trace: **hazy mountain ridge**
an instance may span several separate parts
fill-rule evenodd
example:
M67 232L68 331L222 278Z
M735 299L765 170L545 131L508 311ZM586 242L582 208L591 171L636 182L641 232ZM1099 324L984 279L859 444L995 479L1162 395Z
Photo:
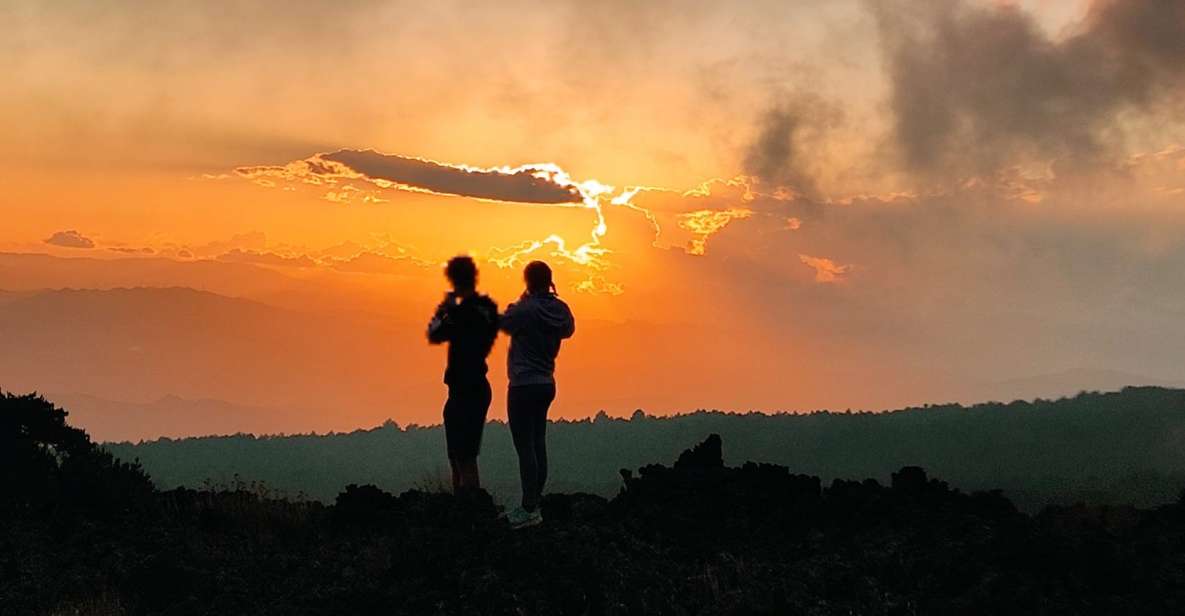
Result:
M143 402L116 401L82 393L42 393L70 411L71 422L75 425L86 427L98 441L113 440L133 442L163 438L180 438L196 434L230 435L241 433L263 434L290 419L295 414L292 410L239 404L211 398L185 398L171 394ZM317 411L303 408L299 414L314 415ZM328 412L320 411L330 418Z
M163 256L137 257L65 257L47 254L0 252L0 288L27 293L63 289L105 290L135 288L188 288L234 298L248 299L279 307L304 311L355 312L388 317L406 313L425 286L424 281L415 281L417 292L406 294L393 292L384 276L377 280L339 275L333 272L309 272L296 275L290 270L252 263L234 262L211 258L179 259Z
M344 312L334 315L298 311L184 287L41 291L0 305L0 334L8 351L0 356L0 369L6 389L82 393L99 398L142 403L173 395L188 399L232 400L245 407L282 407L289 411L306 410L317 401L336 400L338 409L368 409L401 397L395 392L426 398L439 390L439 377L430 378L426 366L435 353L422 342L422 334L400 324ZM392 383L392 374L422 374L410 383ZM114 435L98 424L90 428L103 436ZM342 425L358 425L348 417L333 417ZM303 419L327 415L321 409ZM213 425L198 426L198 432L209 432ZM288 425L305 425L299 418Z
M443 355L423 342L423 322L442 292L443 280L433 273L413 278L280 268L207 259L176 260L162 257L108 258L0 253L0 289L17 290L17 297L0 298L0 330L5 330L9 361L0 360L3 385L14 390L78 393L141 405L173 394L186 399L216 399L240 406L285 409L291 416L261 431L322 431L377 424L387 417L422 423L437 421L444 394L440 379ZM993 345L978 344L967 331L953 331L940 320L903 334L916 341L946 341L904 348L878 337L875 319L853 322L837 315L814 325L808 320L776 321L755 331L750 322L772 316L758 311L718 312L696 298L674 297L635 287L616 300L568 289L561 290L577 311L578 334L566 344L558 366L562 389L554 410L566 418L590 415L601 409L620 416L640 406L659 414L706 408L785 410L821 408L891 408L938 400L966 402L1056 395L1128 385L1181 385L1174 360L1133 362L1124 352L1066 356L1088 336L1120 341L1122 336L1080 328L1044 329L1040 319L1024 322L1068 352L1037 356L1015 353L1033 333L1007 328ZM4 306L47 293L66 306L40 313L5 314ZM79 320L96 300L92 293L109 293L124 304L84 329ZM517 284L507 286L508 270L486 271L487 290L503 305L517 296ZM279 318L258 318L259 327L246 327L235 313L243 300L283 312ZM119 332L141 332L148 324L178 329L176 340L161 336L149 347L119 336ZM491 358L495 416L502 411L504 340ZM202 303L219 301L185 289L204 291L225 298L226 309L194 312L160 294ZM854 343L811 344L809 332L820 327ZM121 434L92 423L86 427L104 439L152 437L144 432ZM194 433L258 429L251 421L235 427L218 421ZM1053 374L1037 381L996 382L1046 372ZM1005 326L986 313L981 326L991 329ZM1157 347L1172 346L1167 323ZM1131 379L1118 379L1108 369L1129 373ZM129 293L133 288L154 288L154 293ZM1142 347L1147 341L1131 340L1125 347ZM78 293L52 291L72 287Z
M854 476L887 479L889 473L904 465L921 465L963 489L1001 489L1028 510L1053 502L1087 501L1149 505L1172 501L1185 480L1185 390L1135 386L1113 393L1086 393L1057 400L916 407L883 413L818 412L800 415L741 414L705 411L662 419L637 412L629 421L601 415L591 420L553 422L549 429L553 489L611 495L618 487L616 471L675 456L686 444L716 432L731 444L725 453L729 462L755 461L781 464L825 479ZM328 500L346 483L372 483L395 492L441 480L445 468L443 431L437 426L403 428L390 424L371 429L330 435L202 437L104 445L122 459L139 459L161 487L200 486L207 481L259 480L278 490ZM488 424L481 461L487 484L505 499L516 494L514 456L506 426L498 421Z
M135 287L130 288L33 291L13 302L0 303L0 331L8 352L0 356L3 386L12 390L79 394L142 405L168 396L217 400L245 407L281 409L289 415L261 430L269 432L323 431L375 424L391 417L421 423L437 422L444 397L442 348L427 345L421 318L430 312L437 294L415 296L423 305L414 322L353 310L350 304L330 313L309 306L298 309L183 287ZM565 343L557 371L562 391L552 411L560 416L587 416L602 408L620 416L642 406L661 414L700 407L775 408L770 395L741 385L774 378L781 367L767 363L755 366L748 355L754 343L726 329L682 323L614 322L578 317L578 335ZM493 416L503 413L506 338L501 336L489 361L494 392ZM103 424L100 415L80 408L89 417L82 425L103 440L159 436L139 430L122 434ZM257 422L193 424L195 433L256 430ZM715 348L711 362L703 360L700 349Z

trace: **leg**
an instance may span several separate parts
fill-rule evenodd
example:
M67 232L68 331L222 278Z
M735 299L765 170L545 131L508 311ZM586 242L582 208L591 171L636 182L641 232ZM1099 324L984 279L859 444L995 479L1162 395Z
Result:
M451 472L452 489L454 494L456 494L460 492L463 486L463 477L461 467L461 462L451 455L449 457L449 461Z
M488 382L484 381L478 383L450 386L450 395L445 407L444 420L450 460L453 471L453 485L455 494L465 491L480 489L480 479L477 461L485 421L491 397Z
M463 462L463 474L466 487L475 491L481 489L478 459L486 419L492 396L491 390L488 382L483 379L473 390L473 397L467 410L467 421L469 428L466 456Z
M540 499L545 485L548 473L548 467L546 447L547 414L555 395L555 388L553 384L549 386L541 386L533 418L534 428L533 433L538 471L535 495L537 499Z
M458 454L458 443L461 429L458 423L458 393L450 385L448 397L445 403L442 415L446 441L446 448L450 467L452 488L454 494L458 493L464 486L463 466L462 461Z
M535 506L533 495L538 484L538 470L531 418L528 387L509 387L508 394L508 420L514 446L518 455L523 508L532 511Z
M465 491L471 491L480 489L480 479L477 461L476 457L469 457L459 461L460 490Z

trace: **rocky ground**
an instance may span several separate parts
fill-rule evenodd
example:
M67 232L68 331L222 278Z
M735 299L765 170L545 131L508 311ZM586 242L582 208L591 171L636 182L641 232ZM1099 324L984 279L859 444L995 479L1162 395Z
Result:
M1185 609L1185 504L1149 509L1088 507L1050 508L1033 517L1019 512L997 493L962 494L914 467L902 468L887 486L871 480L822 482L774 465L723 466L719 437L710 437L673 463L622 472L622 491L612 499L580 494L549 494L544 504L545 525L520 531L508 530L488 495L455 496L414 490L396 496L369 486L347 486L332 505L271 499L253 491L156 491L139 468L120 463L65 423L65 414L37 397L0 396L0 478L5 497L0 503L0 609L5 614L823 614L1182 613Z

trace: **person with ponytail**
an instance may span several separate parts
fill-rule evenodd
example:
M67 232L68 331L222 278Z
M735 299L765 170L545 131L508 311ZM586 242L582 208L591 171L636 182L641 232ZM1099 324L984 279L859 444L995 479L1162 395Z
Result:
M569 306L557 296L550 267L542 261L532 261L524 270L525 291L518 301L509 305L500 319L499 328L511 336L508 358L509 384L507 402L508 419L514 445L518 455L522 495L521 506L510 512L507 517L513 529L533 526L542 522L540 502L547 475L546 432L548 410L556 395L555 362L562 341L574 335L575 322Z

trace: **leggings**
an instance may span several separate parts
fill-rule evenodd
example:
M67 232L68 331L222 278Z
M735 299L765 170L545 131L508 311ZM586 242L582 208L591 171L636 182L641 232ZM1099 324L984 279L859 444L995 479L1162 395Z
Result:
M545 439L547 423L547 412L556 394L555 384L512 385L508 391L508 419L514 445L518 455L522 495L522 508L532 512L538 507L547 475L547 460Z

